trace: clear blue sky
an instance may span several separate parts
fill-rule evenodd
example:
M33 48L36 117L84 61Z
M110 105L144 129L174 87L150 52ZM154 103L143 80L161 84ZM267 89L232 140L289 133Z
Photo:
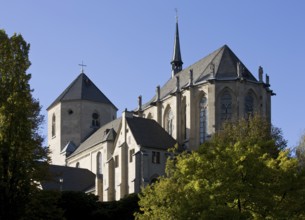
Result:
M84 71L110 100L119 108L118 117L125 108L132 109L137 106L137 97L141 94L145 103L155 94L156 85L162 85L169 79L171 72L170 61L172 56L175 24L175 8L178 8L181 50L185 68L220 47L227 44L257 78L258 66L263 66L264 70L270 77L271 88L277 95L272 97L272 123L281 129L290 147L295 146L305 131L305 103L304 94L305 72L303 67L305 60L305 0L257 0L253 1L237 0L155 0L151 1L135 0L108 1L104 0L66 0L62 1L16 0L0 0L0 29L4 29L10 36L14 33L20 33L31 46L30 57L32 64L28 72L32 74L31 86L34 90L34 97L39 99L42 106L42 114L46 115L46 109L51 103L77 76L80 72L79 64L83 61L87 66ZM46 136L46 122L41 132Z

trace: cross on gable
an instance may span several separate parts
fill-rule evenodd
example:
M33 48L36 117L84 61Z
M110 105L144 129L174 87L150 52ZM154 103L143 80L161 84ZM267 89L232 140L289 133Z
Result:
M80 67L81 65L81 73L84 73L84 67L88 66L86 65L84 65L82 60L82 64L78 64Z

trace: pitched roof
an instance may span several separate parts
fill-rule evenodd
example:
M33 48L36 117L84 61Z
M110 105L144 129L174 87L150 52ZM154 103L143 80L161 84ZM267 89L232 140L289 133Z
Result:
M66 155L67 156L68 156L75 151L76 147L74 143L72 142L74 141L69 141L66 145L61 152L61 153L65 153Z
M69 157L69 158L74 156L81 152L82 152L102 142L110 140L114 140L117 132L121 123L121 118L118 118L106 124L101 127L89 137L82 143L79 146Z
M243 64L240 60L227 45L224 45L207 56L176 74L175 76L179 76L180 84L180 88L188 86L189 82L190 75L189 73L192 68L193 72L193 82L195 85L203 82L209 79L222 80L234 80L238 78L237 67L238 61L243 68L243 72L242 77L250 81L257 82L257 80L251 73ZM176 78L172 77L166 82L164 86L160 88L160 99L163 99L176 91ZM156 100L156 94L150 101L143 106L144 109L146 107Z
M98 88L89 78L86 74L82 73L59 95L59 96L47 109L47 110L54 106L55 105L60 102L66 101L77 100L85 100L102 103L109 104L113 106L113 107L117 109L114 105Z
M55 165L49 165L49 169L50 179L46 181L41 182L42 189L47 190L52 190L75 191L82 191L84 192L89 189L95 186L95 174L90 171L86 169L71 167Z
M161 149L166 150L171 147L172 147L176 144L176 140L171 137L156 121L149 119L141 118L137 117L134 117L130 118L126 118L127 123L138 145L140 145L143 147L149 147Z

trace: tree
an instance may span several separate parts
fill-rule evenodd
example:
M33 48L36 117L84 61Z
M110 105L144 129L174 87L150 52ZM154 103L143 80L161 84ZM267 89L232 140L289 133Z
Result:
M60 191L42 190L36 193L35 193L27 205L25 214L24 215L23 220L43 220L41 219L48 220L66 220L68 219L64 218L64 214L66 210L64 210L59 206L59 202L61 198L62 194Z
M140 195L139 205L141 211L135 214L137 219L262 219L299 219L305 216L304 205L304 173L298 172L296 159L290 157L290 152L282 149L283 140L277 128L275 136L272 132L271 126L263 119L258 116L254 116L248 120L241 119L240 121L225 124L223 129L215 134L210 141L200 146L199 150L189 153L185 152L179 155L173 160L167 162L167 177L161 177L158 182L145 188ZM279 141L273 138L280 137Z
M29 82L31 75L26 73L30 65L29 57L28 56L30 45L26 43L21 35L14 34L12 37L8 37L4 30L0 30L0 219L19 219L24 214L25 206L29 201L32 195L37 189L37 185L43 176L41 170L43 167L41 161L48 161L48 152L46 148L42 147L43 138L39 135L39 129L44 117L40 116L40 107L39 102L32 97L32 91L30 87Z
M61 195L61 197L59 201L59 207L64 210L64 215L65 219L69 220L76 219L89 219L87 220L93 219L93 213L99 209L99 205L98 198L96 195L91 194L87 194L83 192L71 191L63 191Z
M298 146L296 148L296 155L298 159L299 163L301 167L301 168L305 169L305 134L303 134L300 139Z

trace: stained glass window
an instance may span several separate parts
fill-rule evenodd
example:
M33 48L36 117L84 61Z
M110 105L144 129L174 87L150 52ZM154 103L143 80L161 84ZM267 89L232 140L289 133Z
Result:
M227 90L226 93L225 91L221 97L220 103L221 107L221 121L230 120L232 115L232 98L229 92Z
M254 109L254 98L252 92L248 92L245 98L245 117L248 118L249 118L249 116L253 115Z

